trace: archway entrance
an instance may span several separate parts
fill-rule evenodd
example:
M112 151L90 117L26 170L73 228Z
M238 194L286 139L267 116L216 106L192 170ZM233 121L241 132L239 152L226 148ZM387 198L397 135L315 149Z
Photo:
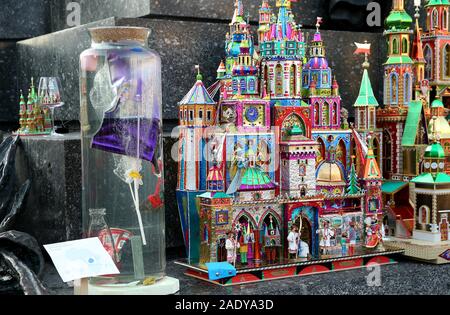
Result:
M222 238L217 240L217 247L218 245L217 252L217 261L220 262L226 262L227 260L227 252L225 247L226 243L226 239L224 238Z
M310 253L312 253L312 227L310 221L305 216L301 215L296 219L295 224L299 227L300 239L308 244Z

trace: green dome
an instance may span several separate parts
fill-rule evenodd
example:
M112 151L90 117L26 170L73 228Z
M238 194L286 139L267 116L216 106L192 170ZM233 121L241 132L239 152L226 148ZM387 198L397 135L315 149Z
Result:
M425 155L423 155L427 158L444 158L446 157L445 154L443 147L439 143L435 143L426 148Z
M446 5L449 6L450 4L449 0L430 0L425 6L425 7L436 6Z
M439 99L437 99L432 102L432 106L431 107L433 108L444 107L443 102Z
M385 23L388 28L394 28L394 27L399 30L409 29L410 28L413 21L410 15L405 11L391 11L391 12L387 19Z

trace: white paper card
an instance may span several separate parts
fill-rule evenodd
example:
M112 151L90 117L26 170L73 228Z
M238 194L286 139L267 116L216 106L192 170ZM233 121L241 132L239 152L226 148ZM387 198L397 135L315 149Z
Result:
M46 245L43 246L49 254L60 276L64 282L67 282L79 279L104 275L120 274L120 273L111 257L105 249L98 238L89 238L80 240L66 242Z

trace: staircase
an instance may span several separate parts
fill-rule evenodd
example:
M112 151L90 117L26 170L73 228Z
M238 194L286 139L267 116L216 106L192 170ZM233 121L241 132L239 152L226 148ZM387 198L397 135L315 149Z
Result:
M386 208L389 212L395 219L396 223L395 236L401 238L409 238L412 236L412 232L414 228L415 221L414 216L414 207L410 204L407 205L397 206L390 207L392 206L386 206Z

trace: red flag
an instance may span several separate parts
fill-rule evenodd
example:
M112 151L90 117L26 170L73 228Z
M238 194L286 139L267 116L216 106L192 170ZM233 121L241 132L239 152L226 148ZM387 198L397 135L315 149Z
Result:
M357 48L354 54L370 54L371 52L371 44L369 43L365 43L363 44L354 42Z

